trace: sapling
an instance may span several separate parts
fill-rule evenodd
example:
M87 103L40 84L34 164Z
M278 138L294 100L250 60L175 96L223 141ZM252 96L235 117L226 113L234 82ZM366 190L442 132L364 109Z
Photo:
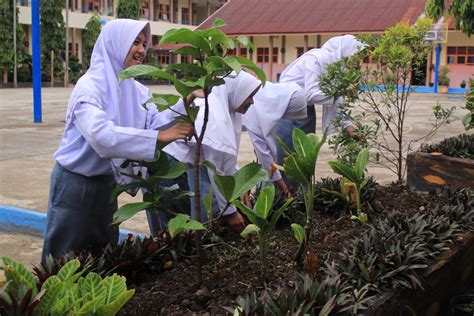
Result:
M362 211L361 196L361 192L362 190L368 182L369 178L365 178L364 174L368 164L369 158L369 149L367 148L360 151L353 166L336 161L330 161L328 163L332 170L343 177L340 182L341 189L340 192L327 190L324 190L340 197L350 205L356 205L357 216L353 215L352 214L351 219L358 220L362 223L367 222L367 214Z
M200 90L205 101L202 128L194 135L196 142L194 160L194 189L196 213L196 218L201 218L201 195L199 186L201 154L201 148L205 133L209 116L209 95L213 87L225 84L224 78L233 72L239 73L243 67L253 71L264 85L266 79L263 70L256 66L253 62L246 58L238 56L227 56L227 52L235 48L236 45L254 47L245 36L240 36L235 39L231 39L219 29L226 24L221 20L217 18L211 28L203 30L171 29L162 36L159 44L182 44L186 45L171 52L174 54L178 54L185 58L190 57L194 61L190 64L183 63L170 65L164 70L157 67L146 65L139 65L133 66L121 72L120 78L124 79L129 77L148 76L157 79L164 79L172 82L180 96L153 94L153 100L160 105L160 110L169 109L182 97L185 102L186 113L178 113L179 119L189 122L194 122L200 109L199 107L194 107L186 102L191 94L197 90ZM196 234L196 239L198 258L198 283L202 284L202 251L200 234Z
M315 179L315 172L317 157L322 146L326 140L327 130L325 130L321 140L314 133L306 134L301 130L295 127L292 134L292 139L294 151L287 147L285 143L278 138L277 141L287 156L283 166L273 165L277 168L285 172L288 179L298 184L298 192L302 197L305 205L306 217L304 242L302 242L295 256L295 261L302 264L302 256L311 236L314 207Z
M273 184L269 184L261 190L253 209L248 208L248 207L236 199L233 203L247 216L251 223L240 233L242 237L246 238L253 234L257 234L259 240L260 262L263 275L265 276L267 272L267 259L270 240L275 233L275 225L282 214L293 200L291 197L277 210L273 210L273 202L275 194L275 189Z

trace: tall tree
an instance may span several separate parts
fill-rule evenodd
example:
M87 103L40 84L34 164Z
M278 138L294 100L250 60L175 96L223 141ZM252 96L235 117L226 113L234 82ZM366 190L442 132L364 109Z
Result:
M82 60L83 68L85 69L89 68L91 55L92 55L93 48L98 37L100 33L101 29L100 17L96 14L92 15L87 23L83 32L83 39Z
M64 59L60 52L64 51L65 43L65 27L62 12L65 6L64 0L40 0L40 13L41 35L42 68L43 74L44 72L46 78L49 78L50 72L51 51L54 51L54 74L60 73L63 69L62 63Z
M139 0L119 0L117 7L117 13L116 17L119 18L128 18L130 19L139 20L141 15L141 1Z
M0 29L0 68L3 73L3 82L8 83L8 72L13 67L14 59L13 30L13 4L11 0L0 0L0 25L3 25ZM16 34L17 44L17 60L21 60L26 52L23 42L24 37L24 33L23 29L18 22L18 8L16 8L16 12L17 30Z
M448 16L452 16L454 19L456 28L460 30L469 36L474 33L474 0L454 0L450 1L440 0L428 0L425 9L429 17L433 19L437 19L446 11Z

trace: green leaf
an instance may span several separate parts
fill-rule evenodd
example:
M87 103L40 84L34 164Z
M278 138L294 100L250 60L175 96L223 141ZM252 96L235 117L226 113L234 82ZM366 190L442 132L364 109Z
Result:
M131 289L120 294L114 301L109 304L99 307L97 311L97 315L104 316L109 316L116 315L123 307L133 296L135 293L135 289Z
M258 234L260 233L260 228L258 227L254 224L250 224L246 226L244 230L240 233L241 237L246 238L250 235L255 233Z
M284 164L285 173L290 181L296 182L301 184L306 185L310 182L309 178L313 175L306 174L305 165L302 159L295 153L294 154L289 155L285 161Z
M290 225L294 233L295 238L300 244L303 243L305 237L305 233L303 228L301 225L294 223Z
M301 129L295 128L293 131L292 136L293 146L296 152L304 163L305 174L308 176L314 175L317 156L316 157L315 148L312 142Z
M119 80L123 80L131 77L135 78L136 77L146 75L158 79L163 79L168 80L173 82L175 81L175 77L157 67L149 65L134 65L124 70L119 73Z
M168 229L170 234L172 238L174 238L186 230L205 230L205 227L199 222L191 219L189 215L183 214L178 214L168 222Z
M145 210L152 207L154 203L152 202L140 202L138 203L132 203L126 204L121 207L114 213L113 220L113 224L119 224L127 220L133 216L140 211Z
M172 44L177 43L190 44L196 48L203 51L207 53L211 53L211 50L209 44L204 37L203 37L198 33L188 29L183 28L181 29L173 29L166 32L162 37L159 44Z
M201 163L201 164L209 169L214 175L214 181L216 184L219 190L227 202L230 202L234 199L232 198L233 194L235 185L235 180L233 176L224 176L218 175L217 170L215 166L212 162L206 160Z
M350 180L350 181L354 183L358 183L358 177L354 170L348 166L342 163L335 161L329 161L328 163L332 170L338 174L343 176Z
M364 148L364 149L360 151L357 157L355 164L355 170L354 170L356 174L359 179L363 179L364 173L367 167L369 159L369 150L368 148ZM359 180L358 182L355 183L359 183Z
M251 222L256 225L262 229L264 227L268 224L268 221L258 216L251 210L248 207L238 200L236 200L232 202L232 206L233 205L237 206L240 210L250 221Z
M195 77L205 76L207 73L206 69L201 67L200 66L196 64L181 63L179 64L172 64L168 66L167 70L171 71L175 71L179 72L192 74Z
M151 99L147 101L153 103L157 106L157 108L160 112L165 110L174 105L180 100L180 96L175 95L171 94L153 94Z
M138 182L132 182L134 183L130 183L122 185L118 185L113 189L110 200L111 203L115 201L120 194L128 190L137 188L141 187L142 184Z
M96 273L90 271L84 279L84 280L80 285L80 290L85 296L89 302L87 302L89 307L85 307L83 312L89 308L94 312L96 311L97 307L105 304L106 288L102 284L102 278Z
M289 207L287 206L293 202L293 198L289 198L279 209L274 212L273 212L269 227L273 230L278 220L286 209Z
M213 186L210 186L210 190L209 190L208 194L204 195L203 199L204 201L204 206L208 214L212 215L212 206L214 193L214 189ZM211 216L207 216L210 218L211 218Z
M277 135L276 140L277 142L280 147L284 152L284 153L288 156L295 152L289 148L283 140L281 140Z
M198 60L201 59L201 55L199 50L197 48L190 46L185 46L171 51L172 53L177 54L186 55L190 55L194 57L194 58Z
M237 171L233 176L235 179L235 185L231 200L233 200L239 197L244 193L251 189L260 182L268 180L268 172L263 169L260 164L256 163L251 163L246 165Z
M196 106L194 107L189 107L188 110L188 115L191 121L193 122L195 121L200 109L200 107Z
M34 275L21 263L7 257L2 257L3 262L6 267L3 267L5 276L8 281L12 281L13 282L9 285L17 290L20 284L25 284L28 288L32 290L32 296L34 297L38 292Z
M254 211L256 215L264 219L266 219L272 208L275 194L275 190L274 186L271 184L267 186L266 186L261 190L256 203L254 207Z
M215 20L212 25L212 28L216 28L225 26L226 24L223 19L218 18L216 19Z
M175 179L179 177L184 173L187 171L187 166L180 162L175 161L177 162L170 163L165 167L156 171L151 178L168 179Z
M57 275L62 282L69 283L74 283L78 279L78 275L76 273L80 266L81 265L79 260L78 259L74 259L69 261L61 268L57 274Z

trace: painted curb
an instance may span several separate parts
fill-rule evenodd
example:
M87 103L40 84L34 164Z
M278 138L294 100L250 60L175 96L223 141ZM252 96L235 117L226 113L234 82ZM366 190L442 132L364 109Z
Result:
M38 212L12 206L0 205L0 230L31 235L43 238L46 230L46 213ZM143 238L147 235L130 230L124 229L120 229L119 242L121 242L127 238L128 234L138 235Z

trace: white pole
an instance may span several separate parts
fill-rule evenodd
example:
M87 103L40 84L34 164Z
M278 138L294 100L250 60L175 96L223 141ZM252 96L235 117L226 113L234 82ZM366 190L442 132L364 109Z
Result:
M14 58L13 77L13 85L15 89L17 86L17 34L16 27L17 29L16 20L16 0L12 0L13 6L13 38Z

